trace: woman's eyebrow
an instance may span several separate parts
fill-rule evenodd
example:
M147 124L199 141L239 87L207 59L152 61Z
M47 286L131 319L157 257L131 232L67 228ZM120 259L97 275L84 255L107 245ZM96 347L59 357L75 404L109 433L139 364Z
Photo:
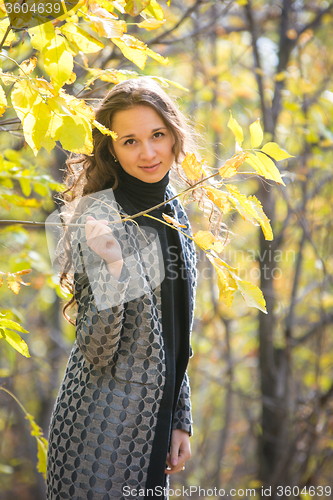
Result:
M153 129L151 133L154 133L162 129L166 129L166 127L164 126L163 126ZM125 138L135 137L135 134L131 134L124 136L119 139L121 140Z

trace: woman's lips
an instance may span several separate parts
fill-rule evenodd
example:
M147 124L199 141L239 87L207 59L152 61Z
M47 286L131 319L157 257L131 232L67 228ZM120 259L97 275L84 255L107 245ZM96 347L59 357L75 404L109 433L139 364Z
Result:
M152 172L156 171L160 165L160 163L150 166L143 166L139 167L147 171Z

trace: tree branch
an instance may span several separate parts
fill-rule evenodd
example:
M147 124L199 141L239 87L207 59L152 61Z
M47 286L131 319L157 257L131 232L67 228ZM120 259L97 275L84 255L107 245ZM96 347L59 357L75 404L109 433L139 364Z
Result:
M2 50L2 48L10 31L12 26L10 25L12 24L9 24L0 43L0 50Z
M249 30L251 34L252 38L252 44L255 72L261 104L263 119L264 127L265 131L269 132L273 134L272 126L273 126L265 101L264 94L264 90L262 74L262 68L259 51L258 50L257 40L258 40L255 22L254 22L251 4L249 0L245 6L245 8L249 25Z

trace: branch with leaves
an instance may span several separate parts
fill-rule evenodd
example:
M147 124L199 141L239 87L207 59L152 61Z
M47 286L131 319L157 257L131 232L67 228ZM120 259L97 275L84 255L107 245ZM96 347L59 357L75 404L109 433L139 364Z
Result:
M191 187L160 204L138 213L121 219L124 222L143 216L151 217L148 213L182 195L199 190L206 199L210 200L222 216L226 214L233 208L245 219L256 225L260 225L267 240L273 240L273 234L269 220L262 209L261 203L254 195L247 197L238 190L237 186L228 183L229 179L237 174L240 166L245 162L252 166L254 170L253 174L258 174L264 178L285 185L273 160L284 160L291 156L275 143L269 142L260 149L263 139L263 132L258 119L249 126L252 149L246 151L241 148L244 138L243 130L235 119L230 115L228 126L235 136L237 152L215 173L208 176L204 168L204 159L200 163L194 155L187 153L182 163L182 168L188 180L195 183ZM257 308L266 314L265 300L259 288L251 283L240 278L238 270L230 266L220 255L225 250L225 242L211 232L200 230L191 238L204 252L216 271L218 279L219 298L226 306L231 307L236 290L239 290L248 306ZM170 216L163 214L164 223L188 237L181 229L180 224ZM211 183L212 179L217 176L221 179L215 184ZM64 226L78 226L73 223L68 223ZM45 224L32 222L27 221L27 224Z

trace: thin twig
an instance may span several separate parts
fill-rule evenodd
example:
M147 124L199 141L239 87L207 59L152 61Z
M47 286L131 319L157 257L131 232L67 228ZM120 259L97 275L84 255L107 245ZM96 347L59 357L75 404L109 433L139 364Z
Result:
M123 222L125 222L146 214L172 201L180 196L197 188L198 185L213 177L220 174L217 172L199 181L192 186L170 198L167 200L162 202L155 206L143 211L137 213L131 216L125 217L120 220ZM56 222L52 223L48 222L22 221L14 220L0 220L0 225L17 224L37 226L45 225L50 226L59 226L60 224ZM62 226L73 227L85 227L85 224L69 223L61 223ZM120 221L110 221L108 225L117 223ZM94 199L97 201L99 199Z

